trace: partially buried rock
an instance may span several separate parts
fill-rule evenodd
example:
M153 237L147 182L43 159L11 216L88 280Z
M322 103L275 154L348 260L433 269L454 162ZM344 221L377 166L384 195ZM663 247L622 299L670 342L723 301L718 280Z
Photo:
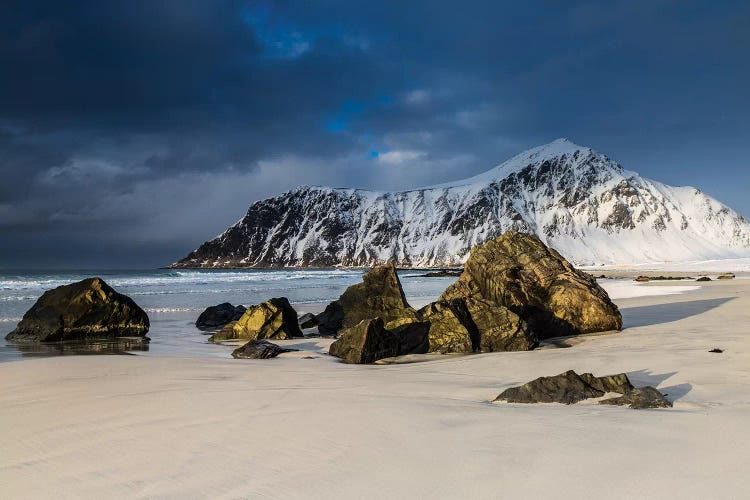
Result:
M45 292L25 315L15 330L9 333L6 338L14 341L45 342L122 337L144 337L149 329L149 320L147 315L131 298L117 292L101 279L97 277L86 279L76 283L61 286Z
M206 308L199 316L195 323L196 327L202 330L209 330L219 328L233 321L238 321L247 309L242 305L234 306L230 303L224 303Z
M233 358L254 359L264 359L273 358L283 353L295 351L292 349L286 349L265 340L253 340L234 350L232 353Z
M546 246L534 235L510 231L495 239L473 248L460 278L442 294L440 300L471 299L482 300L496 306L503 306L518 315L539 338L545 338L621 329L622 317L616 305L590 275L577 270L556 251Z
M273 298L261 304L248 307L239 320L229 323L211 337L210 341L220 341L236 339L276 339L280 340L303 336L297 320L297 313L285 297L280 298Z
M736 275L732 274L725 274L718 276L717 280L718 279L721 280L725 280L734 279Z
M573 404L588 398L594 398L603 396L605 392L592 386L574 371L570 370L556 376L538 378L521 386L509 388L502 392L494 401L503 401L511 403L554 403Z
M316 316L311 313L305 313L298 317L298 322L301 328L304 329L312 328L318 325L318 321Z
M647 276L639 276L635 278L634 281L639 282L648 282L652 279Z
M341 295L339 299L329 304L323 312L317 316L319 332L324 335L335 335L342 329L354 327L364 320L380 318L386 323L394 325L403 324L417 320L416 312L407 302L393 264L387 264L372 269L363 275L363 282L351 286Z
M666 408L674 406L671 402L667 400L661 392L650 386L635 388L627 392L622 396L600 401L599 404L611 405L628 406L633 409Z
M381 359L400 355L400 345L398 337L393 332L386 330L382 318L364 320L352 327L342 330L338 339L330 346L329 353L334 356L341 358L345 363L360 364L369 364Z
M707 282L712 281L710 277L704 276L697 279L695 280L698 282Z

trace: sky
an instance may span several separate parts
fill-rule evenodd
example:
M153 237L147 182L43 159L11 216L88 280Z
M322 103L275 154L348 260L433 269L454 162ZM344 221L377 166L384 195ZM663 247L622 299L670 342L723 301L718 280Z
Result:
M695 186L750 217L750 125L750 2L726 0L478 1L305 0L269 1L132 0L128 2L5 0L0 19L0 268L149 268L170 264L242 217L251 203L304 184L402 190L467 177L481 172L526 149L563 137L607 154L628 169L667 184Z

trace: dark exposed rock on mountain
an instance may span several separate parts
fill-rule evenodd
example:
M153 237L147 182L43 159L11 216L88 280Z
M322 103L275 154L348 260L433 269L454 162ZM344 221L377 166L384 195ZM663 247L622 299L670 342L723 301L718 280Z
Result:
M232 351L233 358L250 359L266 359L273 358L283 353L295 351L292 349L286 349L281 347L266 340L253 340Z
M319 332L324 335L334 335L342 328L350 328L367 319L381 318L385 323L392 327L417 320L416 312L407 302L394 266L390 263L372 269L363 275L363 282L350 286L338 299L327 306L324 312L317 316Z
M344 362L354 364L366 364L373 363L380 359L397 356L401 353L399 340L393 332L386 330L382 318L364 320L354 326L343 329L338 339L331 345L329 351L331 355L341 358Z
M529 329L541 338L546 338L609 330L619 330L622 325L621 313L605 292L589 274L577 270L556 251L545 246L536 236L511 231L472 250L461 277L442 294L441 301L453 301L458 299L483 301L492 305L506 307L526 321Z
M239 320L246 310L243 305L234 306L229 303L223 303L218 305L208 307L201 313L195 323L196 327L202 330L210 330L220 328L230 322Z
M25 315L15 330L9 333L6 338L15 341L48 342L118 337L144 337L149 330L149 319L145 312L130 298L117 292L99 278L95 277L71 284L58 287L43 294Z
M605 393L610 392L614 392L622 394L626 393L634 388L626 374L622 373L621 374L596 377L590 373L585 373L580 375L581 379L585 381L590 386Z
M521 386L508 388L499 395L494 401L503 401L511 403L554 403L573 404L585 399L604 396L605 392L588 384L586 380L570 369L564 373L550 377L540 377Z
M461 267L471 248L510 230L534 233L577 265L634 263L648 261L679 261L748 256L750 252L750 224L739 214L694 188L667 186L626 170L605 155L565 140L558 140L525 152L476 177L438 186L393 193L305 186L251 205L244 218L176 263L172 267L221 267L352 266L368 267L391 261L401 267Z
M298 315L285 297L273 298L261 304L248 307L239 320L227 324L218 332L208 339L213 342L236 339L275 339L280 340L303 336L298 323Z
M316 315L310 313L306 313L298 317L298 321L300 328L304 329L313 328L318 325L318 321Z
M611 405L628 406L634 409L663 408L668 408L674 406L671 402L667 400L661 392L650 386L635 388L627 392L622 396L600 401L599 404Z

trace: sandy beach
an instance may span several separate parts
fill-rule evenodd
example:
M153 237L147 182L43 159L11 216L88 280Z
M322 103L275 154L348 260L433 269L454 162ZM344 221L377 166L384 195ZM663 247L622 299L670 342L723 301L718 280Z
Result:
M0 498L437 498L746 498L750 493L750 434L747 429L750 410L750 279L706 283L689 293L617 299L626 322L623 332L578 338L572 348L544 348L535 351L440 357L430 362L377 366L345 365L324 354L331 340L313 339L282 342L305 350L269 360L189 359L137 356L76 356L0 363L0 442ZM573 406L498 404L489 403L503 388L570 369L601 375L626 371L635 385L655 385L675 403L673 409L640 411L582 403ZM720 354L708 353L714 346L725 350ZM651 282L648 287L670 286Z

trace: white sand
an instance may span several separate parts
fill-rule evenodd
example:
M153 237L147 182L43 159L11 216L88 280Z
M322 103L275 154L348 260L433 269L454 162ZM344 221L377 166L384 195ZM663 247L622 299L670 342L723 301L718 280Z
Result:
M316 353L331 342L326 340L292 342L309 351L271 360L187 359L135 356L69 357L0 363L0 498L678 498L750 498L750 280L707 283L689 294L619 299L628 328L617 334L589 337L573 348L447 357L432 362L379 366L350 366ZM641 411L590 405L516 405L487 403L506 387L569 369L601 375L625 371L636 385L654 384L676 401L674 409ZM725 349L723 354L707 353L713 346Z

